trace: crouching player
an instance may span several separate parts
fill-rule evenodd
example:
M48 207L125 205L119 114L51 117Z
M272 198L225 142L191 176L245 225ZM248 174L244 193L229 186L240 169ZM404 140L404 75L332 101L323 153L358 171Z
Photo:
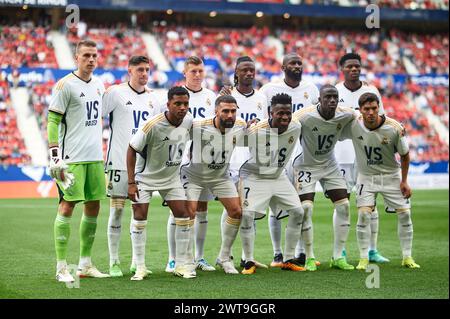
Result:
M409 148L405 136L405 130L400 123L388 117L379 115L379 99L374 93L365 93L358 99L361 115L345 128L342 136L352 139L356 154L358 172L356 198L358 210L357 237L360 253L360 260L357 269L365 270L369 264L368 253L370 238L370 217L374 207L377 194L382 194L386 206L396 210L398 218L398 234L403 256L402 266L409 268L421 268L412 257L413 226L411 218L410 204L411 190L407 182L407 177L409 166ZM400 155L400 168L395 156L396 152Z
M243 165L240 172L241 186L241 196L243 213L240 230L243 248L246 259L242 274L252 274L257 270L253 257L255 235L254 228L254 222L255 214L261 214L266 211L269 204L273 204L289 213L289 217L286 232L284 260L282 266L283 270L305 271L294 259L296 245L300 238L304 213L296 190L284 172L285 167L289 160L301 133L301 125L297 122L292 122L292 100L289 95L282 93L272 96L270 110L271 118L262 121L249 129L248 136L248 144L252 158Z

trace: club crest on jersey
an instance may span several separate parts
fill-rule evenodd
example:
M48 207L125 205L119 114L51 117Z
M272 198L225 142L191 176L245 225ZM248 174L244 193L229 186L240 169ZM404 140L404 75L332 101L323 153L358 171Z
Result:
M294 137L292 136L291 135L288 141L289 144L292 144L294 141Z
M97 93L100 97L101 95L101 93L99 88L97 88Z
M149 108L153 108L153 105L151 100L150 99L148 104Z
M233 145L236 145L236 136L233 136Z
M307 92L304 93L304 98L307 99L309 98L309 96Z
M209 106L211 106L211 100L208 98L207 97L206 104Z
M337 130L339 130L343 127L342 126L339 122L337 125Z
M262 110L262 106L261 102L258 102L257 106L258 110Z
M384 138L382 139L381 144L385 145L389 144L390 141L389 141L388 137L384 136L386 137L382 137Z

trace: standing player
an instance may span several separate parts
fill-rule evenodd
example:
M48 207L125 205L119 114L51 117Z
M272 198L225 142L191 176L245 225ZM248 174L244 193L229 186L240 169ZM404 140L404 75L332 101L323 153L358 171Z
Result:
M198 57L194 56L190 56L185 61L183 74L186 78L184 87L190 92L189 103L189 111L195 119L210 117L214 116L214 105L216 96L214 92L202 86L205 76L205 69L203 61ZM212 195L208 192L202 193L196 214L194 231L191 235L195 235L195 258L198 269L206 271L213 271L216 269L204 259L204 245L206 237L207 227L207 202L213 199ZM169 254L169 260L166 267L166 272L172 272L175 268L175 262L174 258L175 252L175 221L173 215L170 213L167 225L167 230ZM182 162L182 166L186 165L189 161L188 156L190 144L189 143ZM182 182L184 185L187 181L185 176L182 176Z
M70 235L70 220L77 202L84 201L84 213L81 220L80 229L80 258L77 275L81 277L93 277L102 278L110 276L99 271L91 262L91 253L97 226L97 218L100 207L100 200L105 198L105 178L103 166L102 141L102 96L104 92L104 86L101 80L93 76L93 72L97 65L98 54L95 42L87 40L77 43L75 58L78 69L58 81L53 90L52 97L49 107L48 124L48 136L50 159L50 175L56 179L60 196L58 212L54 225L54 233L57 262L56 280L63 282L73 282L75 278L68 272L66 259L68 242Z
M305 271L294 259L295 247L300 238L304 213L296 190L284 172L284 168L289 161L300 135L301 129L299 124L291 121L292 115L291 97L286 94L277 94L272 98L270 110L271 118L264 120L249 128L248 137L248 143L252 157L242 167L240 172L241 184L242 207L243 211L241 226L241 233L242 243L246 258L243 274L253 274L256 270L256 265L253 258L255 232L253 228L255 215L264 214L270 202L289 213L285 237L285 254L282 269L296 271Z
M411 190L407 182L407 178L409 166L409 149L405 135L405 130L399 122L379 114L379 99L375 93L364 93L359 100L361 116L344 129L343 135L351 139L355 149L358 173L356 198L358 210L357 237L360 253L360 260L357 269L365 270L369 263L370 222L374 209L377 194L381 194L385 202L385 206L395 209L398 217L398 225L397 229L403 256L402 266L409 268L421 268L415 262L412 255L413 225L411 219L410 202ZM395 156L396 152L400 155L400 168Z
M175 239L176 243L176 250L175 254L177 266L174 271L175 275L187 278L194 278L196 275L193 263L187 254L193 221L188 214L186 207L186 195L181 183L179 170L184 150L189 139L192 125L192 116L188 115L189 101L189 93L184 87L174 87L169 90L168 95L167 111L154 116L144 123L132 139L128 148L127 155L128 185L128 196L132 200L133 216L131 237L136 266L136 271L131 280L143 280L150 272L145 265L146 229L149 204L153 191L158 191L171 209L175 217L176 229ZM143 159L136 165L136 153L140 153Z
M355 269L352 265L348 264L345 257L341 256L343 248L347 240L350 226L349 203L347 196L346 183L335 160L333 149L341 134L344 127L356 117L356 113L350 108L337 107L338 99L338 91L333 85L323 85L320 91L319 104L305 108L294 113L293 120L298 120L302 127L300 142L304 152L294 160L295 175L299 185L299 194L305 214L302 232L306 255L306 270L315 271L316 267L313 251L313 235L311 229L312 222L311 218L313 209L316 183L319 181L336 208L336 217L333 222L334 234L334 242L333 255L330 266L345 270Z
M110 135L106 163L106 168L109 179L108 194L111 198L110 203L110 213L107 230L110 259L110 276L115 277L124 276L120 268L119 249L123 211L128 190L127 178L126 155L129 142L142 123L154 115L160 113L161 107L157 98L147 87L150 68L149 59L144 56L131 56L128 65L129 81L109 88L103 97L103 115L109 115ZM132 262L131 271L135 273L135 266Z
M271 98L275 95L281 93L286 93L292 97L293 112L317 103L319 96L319 91L315 84L302 78L303 72L303 59L297 53L291 53L284 56L282 66L282 70L284 73L284 80L280 82L271 82L264 85L260 90L266 97L267 104L270 104ZM274 258L271 264L272 267L281 267L283 262L283 258L281 246L281 218L288 216L274 207L271 207L268 221L274 254ZM304 265L305 261L305 257L304 250L300 241L296 249L296 256L300 264ZM297 150L293 152L296 156L300 151L300 147L297 141ZM288 170L289 177L292 179L291 172Z
M260 121L267 117L267 98L253 87L256 70L254 61L248 55L237 58L234 77L234 88L230 88L224 87L219 94L230 94L236 99L238 107L237 116L242 118L246 122L254 120ZM230 175L238 188L239 179L239 171L244 162L249 159L250 155L247 147L237 146L233 152L230 161ZM255 260L254 262L257 268L267 268L267 266ZM228 215L225 208L222 215L221 225L224 222ZM243 255L241 259L241 266L245 268L245 256ZM256 232L256 224L254 228Z
M339 64L344 77L344 82L338 83L336 87L339 93L339 106L347 106L355 109L359 109L358 101L362 94L370 92L375 94L378 98L379 102L379 109L380 115L385 114L380 94L377 88L365 82L360 80L361 66L361 57L355 53L348 53L341 57ZM348 198L349 197L356 183L355 168L355 152L350 140L337 142L335 149L336 160L339 164L340 168L343 173L347 183ZM390 261L381 255L377 250L377 241L379 225L378 211L375 204L374 212L370 215L371 219L369 227L371 236L370 235L369 261L381 263ZM343 254L346 254L344 249Z
M207 190L216 195L227 211L229 216L221 224L222 236L222 242L217 264L223 268L226 274L238 274L230 258L230 251L239 229L241 214L241 209L239 196L235 186L229 175L229 160L235 147L243 142L243 138L245 134L246 124L242 119L236 118L237 106L235 98L229 95L222 95L216 99L215 104L216 117L195 121L193 127L193 134L190 163L181 173L188 177L187 190L188 204L190 215L196 213L200 196Z

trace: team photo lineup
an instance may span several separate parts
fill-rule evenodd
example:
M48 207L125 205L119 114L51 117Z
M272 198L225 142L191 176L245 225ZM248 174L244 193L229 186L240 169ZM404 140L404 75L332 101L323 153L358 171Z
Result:
M68 272L66 257L70 231L70 218L76 203L83 201L85 206L80 228L80 256L78 276L102 278L123 276L118 252L124 203L128 199L132 201L133 216L130 227L132 246L131 280L142 280L151 273L145 262L147 216L153 192L158 191L170 210L168 224L169 260L165 271L184 278L196 278L196 270L213 271L217 269L203 257L204 240L207 229L207 201L218 199L224 208L221 224L221 248L215 263L227 274L239 274L231 255L232 245L239 231L242 239L242 274L250 275L268 266L255 260L253 252L255 241L255 218L265 216L270 206L269 223L275 255L269 266L292 271L316 271L321 263L314 258L313 243L313 213L316 185L319 181L333 205L333 255L330 266L342 270L355 270L346 260L345 245L350 228L348 198L355 186L358 211L357 235L360 257L356 270L365 270L371 262L390 262L376 250L376 246L378 221L375 200L378 193L383 196L387 207L397 213L403 266L411 269L420 268L412 256L413 227L409 199L412 193L407 181L409 157L405 130L400 123L384 114L379 93L376 88L359 80L362 58L356 53L344 54L340 60L341 71L345 74L345 81L336 85L326 84L319 89L312 83L302 80L303 60L294 53L284 56L282 67L285 77L283 82L266 84L259 91L252 88L256 70L252 57L245 56L237 58L234 86L224 87L218 95L202 86L205 71L202 60L195 56L187 57L184 68L185 85L169 88L166 103L161 103L147 87L150 67L146 56L130 56L128 69L130 80L105 90L101 82L92 75L97 63L96 42L86 40L78 43L75 56L78 68L58 82L54 88L49 109L48 131L51 176L57 179L60 201L54 226L57 261L56 280L73 283L74 277ZM92 263L91 252L94 241L100 200L105 198L105 180L103 170L101 115L110 117L111 131L105 166L109 177L110 215L108 225L108 241L110 256L110 274L100 272ZM349 139L354 145L338 144L345 152L354 152L353 162L339 163L334 154L336 143ZM281 224L279 219L288 217L284 251L281 246ZM136 113L147 120L136 127Z
M0 127L0 250L6 261L0 267L0 299L56 298L167 299L370 299L448 299L448 104L449 43L448 38L448 0L376 1L330 0L187 0L174 7L170 0L119 5L113 1L83 1L28 5L25 0L20 5L0 0Z

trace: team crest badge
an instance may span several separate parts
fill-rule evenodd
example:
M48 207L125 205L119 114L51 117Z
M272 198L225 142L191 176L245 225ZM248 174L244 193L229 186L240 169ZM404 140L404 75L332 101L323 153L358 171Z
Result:
M236 145L236 136L233 136L233 145Z
M247 200L244 200L243 205L243 206L247 207L249 204Z
M388 137L385 136L385 138L384 136L381 142L381 144L385 145L389 144L389 140Z
M258 110L261 110L262 109L262 105L259 101L257 105Z
M110 190L110 192L113 188L112 182L109 182L108 185L108 190Z
M151 100L150 99L148 104L149 108L153 108L153 105Z
M304 93L304 98L307 99L309 98L309 96L307 92Z
M337 125L337 130L339 130L343 127L342 126L339 122Z
M288 141L289 144L292 144L294 141L294 137L292 136L291 135Z
M100 97L101 95L101 93L99 88L97 88L97 92Z
M209 106L211 106L211 100L209 98L206 100L206 104Z

